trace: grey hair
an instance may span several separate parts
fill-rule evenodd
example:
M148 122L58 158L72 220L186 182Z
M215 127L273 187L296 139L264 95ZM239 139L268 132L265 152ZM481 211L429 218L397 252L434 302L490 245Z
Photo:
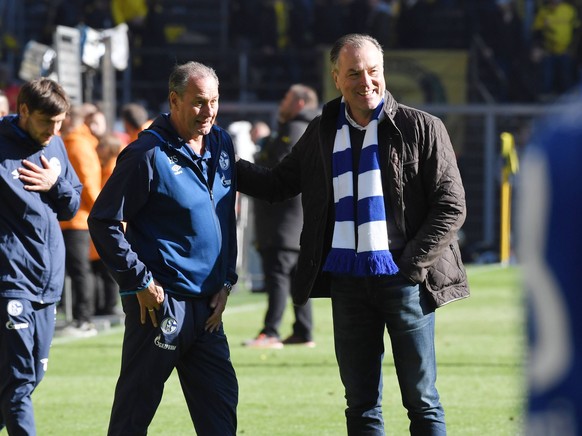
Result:
M348 46L352 46L358 48L362 47L366 43L368 42L375 46L382 55L383 53L383 49L380 43L376 39L371 36L366 34L362 34L352 33L353 34L348 34L341 37L334 43L330 52L330 60L332 64L334 69L337 69L337 64L339 57L340 52L343 47Z
M174 92L180 96L182 96L186 90L190 78L202 78L211 77L216 80L217 86L219 83L219 79L214 69L198 62L192 61L179 65L175 66L169 78L169 93Z

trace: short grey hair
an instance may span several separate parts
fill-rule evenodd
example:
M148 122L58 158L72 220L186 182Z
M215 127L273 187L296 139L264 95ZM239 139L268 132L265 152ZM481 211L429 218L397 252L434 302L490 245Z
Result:
M348 34L341 37L334 43L330 52L330 60L332 64L334 69L337 69L337 64L339 57L340 52L343 47L348 46L352 46L358 48L362 47L366 43L368 42L375 46L382 55L383 53L383 49L380 43L376 39L371 36L366 34L362 34L352 33L353 34Z
M180 96L182 96L186 90L190 78L202 78L211 77L216 80L217 86L219 83L219 79L214 69L201 63L192 61L183 64L175 66L169 78L169 93L174 92Z

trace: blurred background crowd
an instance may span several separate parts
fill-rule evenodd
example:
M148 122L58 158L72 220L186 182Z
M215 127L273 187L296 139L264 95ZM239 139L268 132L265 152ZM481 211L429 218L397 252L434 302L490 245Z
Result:
M238 101L277 101L291 83L304 83L321 91L326 72L324 67L326 49L339 35L352 32L368 33L377 38L389 53L410 50L463 51L468 57L466 102L544 102L563 92L576 82L580 71L579 14L582 2L577 0L82 0L0 0L0 46L2 74L0 86L6 87L18 80L18 67L25 44L31 40L51 46L56 26L108 29L124 23L128 26L131 55L129 68L118 85L126 88L119 98L145 101L151 110L157 110L165 101L165 82L170 68L177 61L195 58L215 67L221 80L221 99ZM433 100L438 100L439 94L434 92Z

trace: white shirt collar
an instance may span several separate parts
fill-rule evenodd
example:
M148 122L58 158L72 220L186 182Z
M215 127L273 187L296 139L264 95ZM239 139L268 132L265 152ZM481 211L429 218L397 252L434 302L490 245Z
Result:
M366 128L370 125L369 123L367 127L366 125L365 127L358 124L350 115L348 111L348 107L346 103L345 108L345 113L346 119L351 126L359 130L364 131L368 129ZM378 122L379 123L384 119L386 115L384 111L385 110L381 110L379 115ZM385 104L383 100L381 104Z

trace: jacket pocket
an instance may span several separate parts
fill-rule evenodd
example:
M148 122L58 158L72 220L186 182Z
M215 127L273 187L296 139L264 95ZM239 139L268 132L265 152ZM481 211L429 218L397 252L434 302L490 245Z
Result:
M441 257L428 270L426 284L429 291L438 307L448 302L468 296L468 292L466 280L466 275L460 254L460 250L457 241L449 245Z

